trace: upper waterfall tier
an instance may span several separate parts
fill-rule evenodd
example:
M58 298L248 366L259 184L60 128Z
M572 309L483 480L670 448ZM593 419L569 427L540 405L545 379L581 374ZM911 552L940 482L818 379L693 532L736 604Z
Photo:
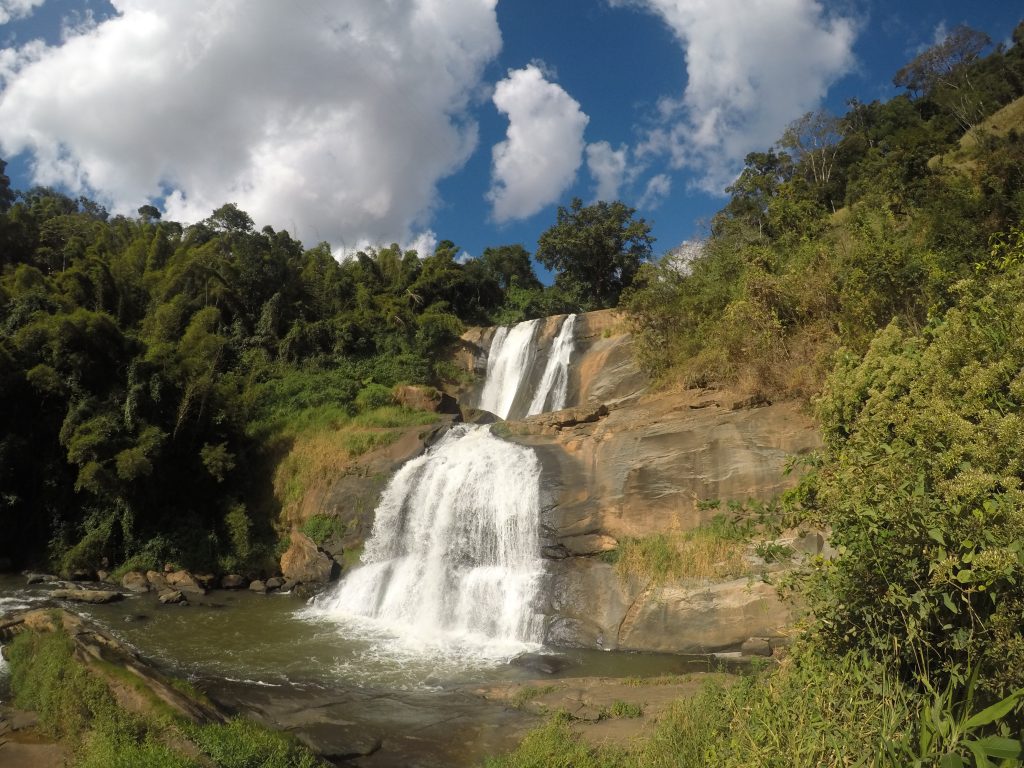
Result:
M431 648L458 648L493 655L510 655L542 637L542 623L535 606L543 566L539 554L539 463L532 450L494 437L487 427L460 425L453 428L424 455L405 464L390 481L381 498L360 567L352 571L332 593L317 601L316 610L329 616L369 618L409 644Z
M557 336L549 343L537 338L542 325L540 320L525 321L511 328L499 327L495 332L488 354L486 375L478 406L503 418L519 418L547 411L559 410L565 407L568 388L569 366L574 349L574 332L576 315L568 315L562 322Z

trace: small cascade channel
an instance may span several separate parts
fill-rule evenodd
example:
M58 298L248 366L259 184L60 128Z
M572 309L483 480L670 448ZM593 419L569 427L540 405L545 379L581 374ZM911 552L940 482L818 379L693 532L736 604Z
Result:
M503 326L496 329L488 352L486 378L479 398L478 407L504 418L520 418L544 412L560 410L565 407L568 392L569 368L574 348L574 335L576 315L570 314L563 319L558 333L546 350L538 338L544 322L540 320L525 321L510 328Z

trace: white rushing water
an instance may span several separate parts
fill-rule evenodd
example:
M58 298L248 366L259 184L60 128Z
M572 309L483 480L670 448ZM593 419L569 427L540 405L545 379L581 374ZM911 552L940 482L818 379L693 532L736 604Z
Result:
M568 389L568 373L571 356L574 350L574 330L576 315L572 314L565 318L548 354L547 361L543 375L528 409L527 416L549 411L557 411L565 407Z
M540 320L533 320L520 323L510 329L500 326L496 331L489 350L486 377L480 397L479 408L495 414L504 419L508 417L523 381L528 378L532 366L534 354L534 337Z
M506 658L541 640L542 620L534 611L543 567L538 548L539 494L539 463L532 450L495 438L486 426L456 425L424 455L405 464L390 481L376 510L374 526L361 562L332 592L313 603L312 614L344 620L364 619L393 635L405 649L453 651L491 658Z

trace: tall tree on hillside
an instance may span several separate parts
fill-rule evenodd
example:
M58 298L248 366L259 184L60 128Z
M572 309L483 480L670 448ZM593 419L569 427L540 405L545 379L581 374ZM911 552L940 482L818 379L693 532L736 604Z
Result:
M536 257L546 268L557 271L556 285L577 298L581 309L588 310L616 306L623 290L631 285L640 265L650 258L654 239L650 234L650 227L643 218L634 218L636 210L620 202L600 202L584 207L580 198L574 198L569 208L559 206L556 224L540 235Z
M928 97L949 111L965 131L971 130L988 112L983 98L976 88L969 74L970 66L976 62L991 43L991 38L985 33L960 23L940 42L922 52L897 72L893 80L895 86L907 88L911 93Z

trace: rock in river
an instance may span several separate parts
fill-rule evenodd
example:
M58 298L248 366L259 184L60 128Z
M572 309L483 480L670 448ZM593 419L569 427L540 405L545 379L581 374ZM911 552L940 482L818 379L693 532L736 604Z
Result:
M51 593L54 598L64 600L94 604L104 604L120 600L124 597L121 592L106 590L70 589L58 589Z

